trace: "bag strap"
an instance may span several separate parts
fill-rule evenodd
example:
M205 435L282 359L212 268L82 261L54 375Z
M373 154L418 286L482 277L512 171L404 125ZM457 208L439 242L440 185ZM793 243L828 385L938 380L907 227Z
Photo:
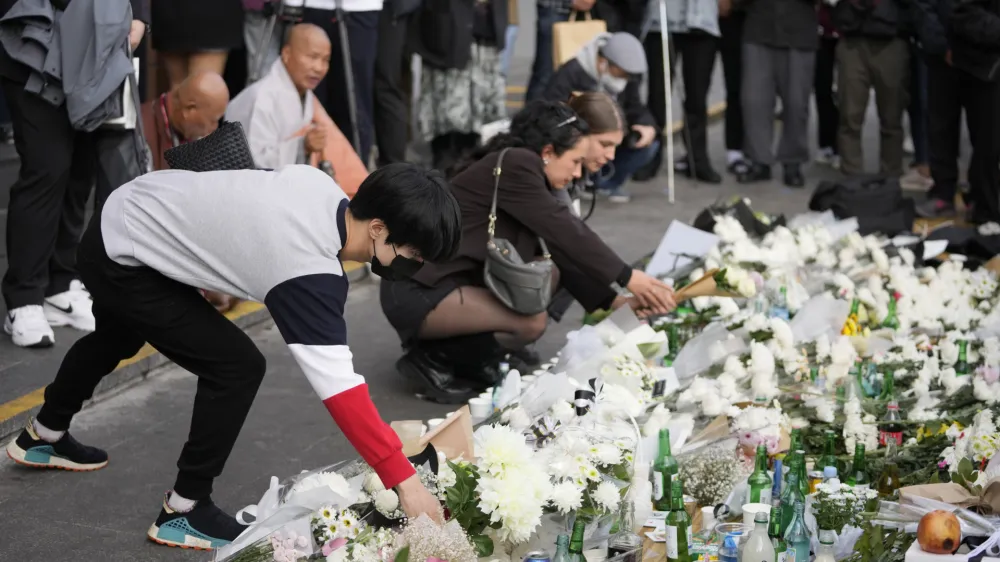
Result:
M570 16L567 21L572 22L578 21L577 17L581 12L577 10L571 10ZM591 12L588 10L583 12L583 21L591 21L592 19Z
M488 239L491 243L494 239L495 229L495 225L497 217L497 203L500 178L502 171L502 164L504 157L510 149L509 147L501 150L498 156L497 161L493 170L494 182L494 189L489 216L488 233ZM544 240L540 237L538 237L539 244L542 250L544 259L550 259L551 256Z

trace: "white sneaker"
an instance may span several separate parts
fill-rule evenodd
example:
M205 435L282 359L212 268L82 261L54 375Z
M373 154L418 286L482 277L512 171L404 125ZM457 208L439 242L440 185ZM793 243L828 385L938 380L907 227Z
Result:
M70 283L70 290L45 298L44 314L50 326L69 326L82 331L95 331L95 321L92 311L92 298L81 282L75 280Z
M12 337L13 343L20 347L41 348L54 346L54 334L47 320L42 305L27 305L8 311L4 323L4 332Z

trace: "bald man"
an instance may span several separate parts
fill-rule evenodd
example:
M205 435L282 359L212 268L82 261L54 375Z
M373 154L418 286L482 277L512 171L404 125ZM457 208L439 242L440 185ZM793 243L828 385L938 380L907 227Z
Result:
M240 122L247 134L249 144L256 163L261 167L275 169L288 165L307 163L309 154L322 151L327 141L324 129L314 123L314 99L313 90L325 77L330 66L331 44L325 30L312 24L298 24L290 29L279 58L272 65L267 75L241 92L231 103L226 113L227 120Z
M152 154L154 171L170 168L163 156L165 151L185 142L201 138L215 131L226 110L229 100L229 91L222 77L212 71L202 71L189 77L175 89L142 105L142 113L144 133Z

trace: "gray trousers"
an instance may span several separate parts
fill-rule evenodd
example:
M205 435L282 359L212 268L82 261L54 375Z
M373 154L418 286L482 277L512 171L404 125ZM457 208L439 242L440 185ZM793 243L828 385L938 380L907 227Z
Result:
M772 165L777 161L784 164L799 164L807 162L809 157L808 129L815 60L815 51L771 47L757 44L744 43L742 48L743 58L742 105L745 134L744 153L749 160L764 165ZM777 95L782 99L782 120L781 137L776 157L774 151L774 115Z
M903 114L909 104L909 44L898 38L889 40L860 37L841 37L836 50L840 120L838 131L838 141L842 172L851 175L865 174L862 134L869 101L870 90L874 89L880 128L880 156L879 175L897 176L903 175Z
M272 64L278 57L285 29L285 25L280 20L276 21L269 37L265 39L269 19L264 17L263 13L248 10L245 15L244 30L244 38L246 45L246 54L248 70L248 76L247 85L258 80L268 73ZM259 67L255 67L261 52L262 45L264 50Z

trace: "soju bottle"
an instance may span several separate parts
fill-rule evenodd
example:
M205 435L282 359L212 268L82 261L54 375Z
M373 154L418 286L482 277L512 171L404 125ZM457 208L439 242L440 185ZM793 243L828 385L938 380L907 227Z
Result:
M895 401L896 397L895 394L894 375L891 369L887 369L883 376L883 381L882 388L879 399L885 401Z
M608 547L608 557L612 558L621 555L625 555L625 562L637 562L642 560L642 551L643 541L641 537L634 532L635 525L634 520L634 504L628 500L622 500L620 504L618 530L609 540Z
M494 413L499 411L499 398L501 389L510 371L510 365L508 361L509 357L505 357L504 361L500 362L498 368L500 375L500 379L494 386L492 394L492 404Z
M670 367L676 359L680 349L679 340L679 330L676 323L669 324L667 329L668 337L668 354L663 359L663 366Z
M782 527L787 529L791 521L794 514L793 508L796 502L805 502L805 497L799 483L799 472L798 465L801 461L797 455L792 457L790 468L781 498L781 519Z
M794 452L798 450L803 448L802 436L802 432L801 428L792 428L790 435L790 444L789 451Z
M886 448L886 452L884 464L880 477L877 484L877 490L880 497L892 497L900 487L900 475L899 468L896 462L897 445L895 440L888 440Z
M557 548L556 553L551 562L571 562L568 546L569 544L569 537L566 535L559 535L557 538Z
M783 528L781 524L780 505L780 501L776 499L772 503L768 527L768 534L775 552L775 562L788 562L786 554L787 549L783 534Z
M774 562L775 558L775 551L768 534L768 515L762 512L756 512L754 520L754 528L750 534L748 539L741 549L740 562Z
M787 321L789 318L789 311L787 303L787 289L785 286L781 286L776 300L772 305L768 314L772 317L776 317Z
M897 302L900 295L898 292L894 292L891 296L891 298L888 304L888 312L887 316L882 323L882 327L894 330L899 330L900 324L897 315Z
M958 360L954 367L957 375L966 375L970 374L972 369L968 362L967 355L967 350L968 342L965 340L958 340L959 353Z
M793 516L785 531L784 537L789 553L794 553L794 562L808 562L810 558L810 535L804 519L805 503L801 500L797 500L793 509Z
M809 486L809 482L807 476L806 458L805 451L800 449L795 452L801 462L797 465L798 471L797 475L801 493L805 496L810 493Z
M838 463L836 453L836 433L831 430L827 430L825 433L825 440L823 453L818 462L816 468L818 470L822 470L829 466L836 468L838 467Z
M755 469L748 479L747 494L745 503L770 503L771 497L772 480L768 473L768 468L767 463L768 459L766 446L763 444L759 444L756 451Z
M652 498L654 509L658 511L667 511L671 509L672 488L680 467L672 455L669 430L664 428L659 431L659 447L657 457L651 472L652 484Z
M690 547L692 540L691 519L684 507L683 496L683 484L677 480L671 488L672 496L671 509L665 520L666 550L667 562L691 562Z
M583 552L584 539L586 522L578 517L574 522L572 533L569 543L568 553L569 557L569 562L586 562Z
M847 484L855 488L866 489L870 487L870 481L866 469L865 446L863 443L857 443L855 450L854 460L848 476Z

